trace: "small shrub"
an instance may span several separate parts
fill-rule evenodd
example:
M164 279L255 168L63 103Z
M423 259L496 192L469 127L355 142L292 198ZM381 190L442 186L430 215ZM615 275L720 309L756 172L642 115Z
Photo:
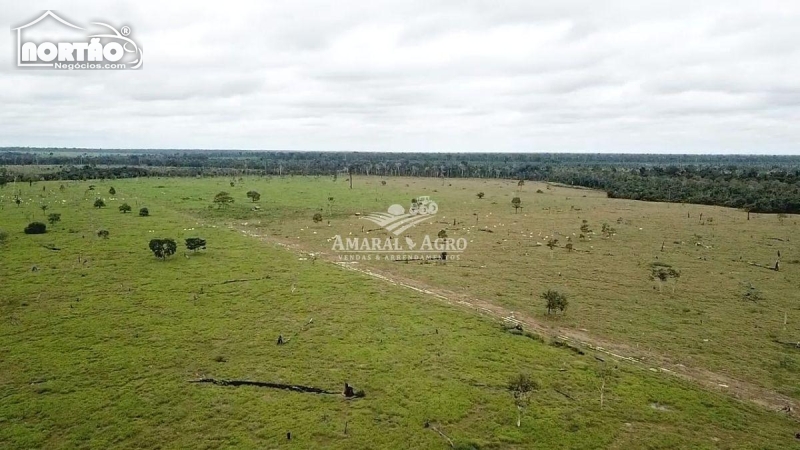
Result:
M246 193L247 198L251 199L252 202L256 202L260 200L260 196L262 196L257 191L253 191L251 190Z
M779 361L779 368L793 372L797 371L798 365L796 361L792 357L788 355L784 355Z
M141 208L139 211L139 216L144 217L145 217L149 216L149 212L148 208L144 207L146 208Z
M109 232L106 230L98 230L96 234L97 234L98 237L104 239L108 239L109 235Z
M585 353L582 349L562 340L555 339L549 344L552 346L557 348L561 348L569 350L578 355L585 355Z
M749 300L755 302L762 300L762 294L760 290L751 284L749 282L742 293L742 298L745 300Z
M41 222L31 222L24 230L24 234L42 234L46 233L46 225Z
M102 199L98 198L97 198L94 203L94 207L97 208L101 208L106 206L104 201Z
M206 240L199 238L188 238L184 240L187 249L195 252L200 249L206 249Z
M478 198L481 199L485 196L484 192L478 192L477 195Z
M8 233L5 231L1 229L0 230L0 244L2 244L6 242L8 238Z
M119 211L123 213L124 214L131 211L132 209L130 205L126 203L124 203L118 207Z
M48 215L48 222L52 225L54 225L61 220L61 214L59 213L52 213Z
M321 214L322 213L315 213L312 218L312 220L316 223L322 222L323 218Z

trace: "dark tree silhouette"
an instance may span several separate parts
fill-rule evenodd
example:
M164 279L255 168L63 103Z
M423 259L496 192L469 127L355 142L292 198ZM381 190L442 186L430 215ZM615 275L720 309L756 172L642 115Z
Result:
M206 249L206 240L199 238L186 238L185 243L187 249L195 252L200 249Z
M554 290L549 289L540 295L545 300L548 315L552 313L553 311L558 310L562 312L567 308L568 302L566 295L560 293Z
M172 239L152 239L149 243L149 248L157 258L165 259L169 256L173 255L177 250L177 246L176 242Z
M233 198L228 192L222 191L215 195L213 202L217 204L219 208L220 207L226 206L234 202Z
M24 234L41 234L46 233L46 225L41 222L31 222L24 230Z
M246 193L246 195L252 202L256 202L260 200L261 195L257 192L252 190Z

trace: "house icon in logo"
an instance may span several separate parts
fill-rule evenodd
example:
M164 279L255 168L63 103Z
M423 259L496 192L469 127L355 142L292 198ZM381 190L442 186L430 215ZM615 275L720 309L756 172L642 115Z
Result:
M48 18L53 19L62 24L68 27L79 30L84 30L84 28L74 25L63 19L48 9L41 16L30 22L17 28L12 29L12 31L16 31L17 37L17 67L53 67L54 63L43 63L27 62L23 64L22 58L23 50L23 44L22 40L23 36L23 30L31 27Z

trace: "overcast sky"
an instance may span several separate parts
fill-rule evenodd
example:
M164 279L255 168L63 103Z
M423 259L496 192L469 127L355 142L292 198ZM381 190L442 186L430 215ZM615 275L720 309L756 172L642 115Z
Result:
M800 154L800 1L695 1L460 1L406 0L395 2L334 0L316 1L77 1L21 2L2 0L0 23L7 31L0 36L0 146L408 151L616 152ZM16 68L16 35L11 29L32 21L48 8L79 26L98 21L131 26L133 39L144 49L143 69L122 71L47 71Z

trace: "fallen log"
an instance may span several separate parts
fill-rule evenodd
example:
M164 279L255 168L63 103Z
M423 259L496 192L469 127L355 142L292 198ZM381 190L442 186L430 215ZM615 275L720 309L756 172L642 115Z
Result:
M787 347L800 350L800 342L787 342L776 339L773 339L773 342L780 344Z
M570 400L575 401L575 399L566 393L558 389L554 389L554 391L560 394Z
M209 378L202 378L194 380L189 380L190 383L209 383L221 386L232 386L236 387L241 386L253 386L287 390L304 393L329 394L338 394L338 392L333 392L318 388L299 385L292 385L276 383L244 380L229 380Z
M236 279L228 280L218 283L218 284L222 285L226 284L242 282L255 281L261 280L268 279L271 277L269 276L265 276L263 277L258 278L240 279Z

